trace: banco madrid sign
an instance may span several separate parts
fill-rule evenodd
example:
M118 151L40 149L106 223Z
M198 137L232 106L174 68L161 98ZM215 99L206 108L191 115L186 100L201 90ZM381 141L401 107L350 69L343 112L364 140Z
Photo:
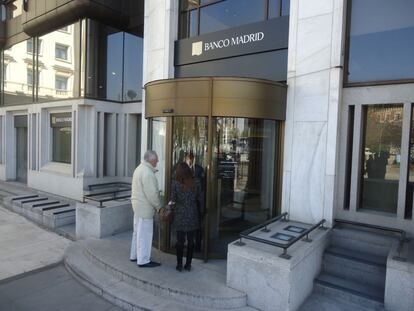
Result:
M261 22L241 26L205 34L194 37L178 40L175 43L175 61L174 65L178 66L245 55L259 53L281 49L287 49L288 45L288 33L289 21L288 17L281 17Z
M214 41L207 42L199 41L192 43L192 56L200 56L205 51L228 48L230 46L234 46L247 44L257 42L263 40L265 36L264 32L260 31L255 33L246 34L234 37L226 38Z

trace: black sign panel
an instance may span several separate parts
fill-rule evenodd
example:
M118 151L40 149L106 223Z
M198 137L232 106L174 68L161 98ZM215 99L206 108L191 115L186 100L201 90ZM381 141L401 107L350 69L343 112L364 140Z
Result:
M257 53L275 50L284 49L288 48L289 22L289 17L286 16L265 21L203 35L196 37L175 41L175 66L183 65L249 54Z
M51 127L70 127L72 123L72 114L70 113L53 113L55 114L51 114L50 119L51 117Z

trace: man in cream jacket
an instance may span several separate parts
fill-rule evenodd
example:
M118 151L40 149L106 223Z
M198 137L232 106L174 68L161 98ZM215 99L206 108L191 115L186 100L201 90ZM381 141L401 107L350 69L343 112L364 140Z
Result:
M136 261L139 267L155 267L161 264L150 260L153 235L153 219L156 212L160 209L162 205L159 194L159 188L157 180L155 176L156 168L158 161L158 157L155 151L149 150L144 154L144 160L134 171L132 180L131 201L134 214L134 228L131 246L130 261Z

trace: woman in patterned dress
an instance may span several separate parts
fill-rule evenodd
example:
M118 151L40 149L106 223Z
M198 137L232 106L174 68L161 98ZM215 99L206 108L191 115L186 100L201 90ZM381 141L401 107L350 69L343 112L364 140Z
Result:
M171 201L175 203L175 209L174 223L177 235L177 242L176 246L177 258L177 264L176 269L182 272L183 264L184 241L187 240L187 247L186 262L183 268L189 271L191 270L191 265L194 248L194 241L196 229L199 229L199 215L203 202L203 196L200 182L194 178L190 167L184 162L178 164L176 171L176 178L172 181L171 196Z

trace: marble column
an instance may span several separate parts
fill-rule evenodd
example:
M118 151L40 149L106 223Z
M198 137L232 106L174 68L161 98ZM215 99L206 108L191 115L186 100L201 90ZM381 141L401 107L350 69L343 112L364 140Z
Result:
M152 0L150 1L145 1L144 16L144 52L143 75L143 84L156 80L170 78L174 78L174 42L177 38L179 1L171 0ZM147 148L147 134L148 124L145 118L145 105L143 105L142 112L142 136L141 148L142 156ZM143 97L143 104L145 101L145 91Z
M345 32L345 0L291 0L288 63L288 93L284 152L282 209L290 214L291 219L308 223L314 223L324 218L329 222L332 222L334 208L339 129L339 119L343 70L343 59Z

